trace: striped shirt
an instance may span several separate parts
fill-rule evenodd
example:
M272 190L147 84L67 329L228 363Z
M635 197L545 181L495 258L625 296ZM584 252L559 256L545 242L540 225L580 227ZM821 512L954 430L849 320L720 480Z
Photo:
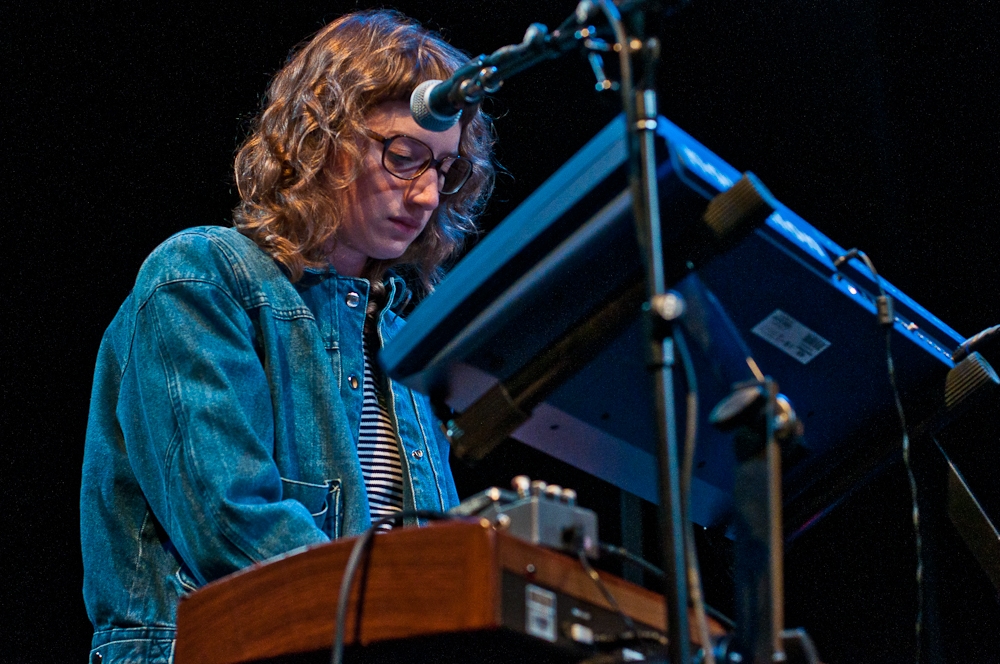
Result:
M358 443L358 453L368 498L372 521L403 509L403 483L398 438L389 414L383 387L376 381L372 368L372 362L367 336L364 342L364 367L363 400ZM389 530L392 524L384 524L381 529Z

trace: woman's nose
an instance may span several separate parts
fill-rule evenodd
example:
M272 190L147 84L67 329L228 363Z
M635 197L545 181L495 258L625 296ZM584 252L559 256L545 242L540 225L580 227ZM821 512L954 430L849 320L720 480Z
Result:
M411 185L408 191L408 198L414 203L427 210L434 210L440 204L440 187L442 183L443 177L436 168L429 168L417 178L411 181Z

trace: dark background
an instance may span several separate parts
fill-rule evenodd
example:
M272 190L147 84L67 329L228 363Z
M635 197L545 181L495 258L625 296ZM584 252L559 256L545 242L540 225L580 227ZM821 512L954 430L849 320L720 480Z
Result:
M211 3L17 3L4 9L2 52L5 285L2 508L5 624L0 629L0 660L21 662L85 661L91 632L82 606L77 499L91 375L99 340L149 251L173 232L192 225L225 224L235 199L230 162L269 81L292 47L342 12L365 6L347 2L228 1ZM659 86L661 112L740 170L753 170L783 202L842 246L864 248L883 276L966 337L1000 321L998 214L997 12L987 1L959 0L920 10L900 0L822 2L797 0L697 0L662 26L663 56ZM789 559L789 624L807 626L828 661L912 661L913 588L905 480L892 472L884 482L855 497ZM512 175L501 179L483 225L491 228L619 111L616 97L596 95L587 62L571 57L510 79L489 110L498 117L499 158ZM573 3L411 1L391 5L426 23L472 55L518 41L531 20L555 26L574 9ZM506 445L493 464L460 473L465 491L504 480L516 471L573 475L516 446ZM997 661L995 624L966 610L947 620L975 624L968 638L981 645L977 661ZM947 606L998 607L975 570L955 582L972 590ZM595 484L590 500L617 502L617 494ZM976 564L959 551L959 566Z

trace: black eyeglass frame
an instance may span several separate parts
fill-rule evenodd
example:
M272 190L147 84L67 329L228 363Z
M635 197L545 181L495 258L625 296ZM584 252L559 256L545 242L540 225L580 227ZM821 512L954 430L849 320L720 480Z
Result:
M428 170L433 167L442 176L442 183L438 193L442 195L452 195L459 192L470 178L474 170L474 163L469 159L461 155L450 156L440 159L436 157L432 148L422 141L414 137L404 134L398 134L390 137L386 137L370 129L363 130L369 138L383 145L381 163L384 169L391 175L401 180L408 181L416 180ZM396 140L403 138L411 140L426 148L431 157L428 161L424 162L412 176L405 176L393 171L386 163L386 158L391 144ZM467 171L464 177L452 191L444 191L444 183L447 179L447 175L459 162L467 164ZM453 160L448 172L442 173L439 169L448 159Z

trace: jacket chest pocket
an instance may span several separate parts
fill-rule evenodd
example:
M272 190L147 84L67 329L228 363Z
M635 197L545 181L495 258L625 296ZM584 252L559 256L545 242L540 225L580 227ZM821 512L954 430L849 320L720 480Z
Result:
M310 483L282 478L283 499L291 499L300 503L310 512L316 526L332 539L340 537L342 516L342 496L340 480L328 480L323 484Z

